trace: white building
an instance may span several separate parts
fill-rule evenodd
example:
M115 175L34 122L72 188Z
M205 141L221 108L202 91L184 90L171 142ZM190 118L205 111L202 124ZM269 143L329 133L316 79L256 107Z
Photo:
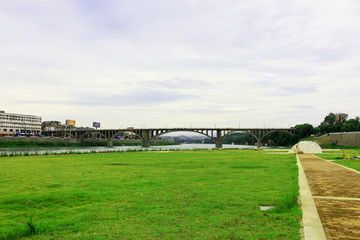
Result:
M4 111L0 111L0 135L36 135L40 134L41 130L41 127L42 117L38 116L30 115L19 114L9 113L5 113Z

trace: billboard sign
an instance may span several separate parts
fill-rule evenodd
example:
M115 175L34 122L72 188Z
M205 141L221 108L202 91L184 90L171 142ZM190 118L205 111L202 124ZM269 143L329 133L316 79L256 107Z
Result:
M98 128L100 127L100 122L93 122L93 127Z
M75 120L66 120L65 124L68 126L75 126Z

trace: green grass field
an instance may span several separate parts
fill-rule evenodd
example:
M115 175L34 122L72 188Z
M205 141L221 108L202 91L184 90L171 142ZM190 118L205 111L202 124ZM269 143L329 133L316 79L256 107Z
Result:
M270 154L264 151L242 150L233 150L221 151L210 150L202 151L146 152L76 155L37 156L25 157L0 157L0 239L292 239L300 239L299 233L301 213L296 202L298 193L297 180L297 169L295 155L283 154ZM275 210L263 212L258 209L261 204L275 206Z

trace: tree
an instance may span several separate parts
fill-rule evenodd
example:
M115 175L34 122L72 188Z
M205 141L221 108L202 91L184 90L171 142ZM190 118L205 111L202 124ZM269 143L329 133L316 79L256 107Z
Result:
M324 119L324 121L319 125L332 125L334 124L336 119L336 115L333 113L329 113Z
M296 132L296 134L300 140L301 139L307 137L308 137L313 134L315 134L315 130L313 126L312 125L308 123L303 123L305 124L299 124L295 126Z
M352 131L356 131L360 130L360 121L359 117L354 118L356 119L350 119L345 122L342 128L342 131L348 132Z
M333 125L337 123L340 123L342 124L346 122L348 118L348 114L344 113L329 113L324 119L324 121L320 124L323 125ZM336 116L339 115L340 117L339 121L337 122L336 119L337 121Z
M263 143L267 143L272 144L276 146L289 146L293 145L298 142L298 138L297 135L290 135L289 133L281 132L274 132L265 136L262 140Z
M344 113L329 113L324 119L323 123L322 121L321 123L316 130L317 133L322 134L334 132L339 132L343 131L344 124L347 120L348 118L348 114ZM337 115L341 116L339 117L341 118L337 119Z

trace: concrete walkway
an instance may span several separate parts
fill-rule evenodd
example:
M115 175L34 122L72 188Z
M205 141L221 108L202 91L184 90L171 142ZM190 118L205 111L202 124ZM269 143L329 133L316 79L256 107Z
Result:
M360 239L360 172L355 171L328 161L319 158L313 155L307 154L298 155L306 176L312 195L314 201L324 229L327 239L337 240L340 239Z

